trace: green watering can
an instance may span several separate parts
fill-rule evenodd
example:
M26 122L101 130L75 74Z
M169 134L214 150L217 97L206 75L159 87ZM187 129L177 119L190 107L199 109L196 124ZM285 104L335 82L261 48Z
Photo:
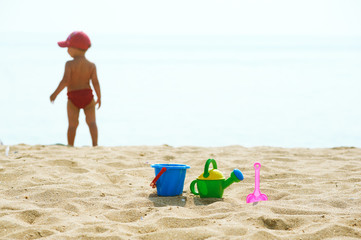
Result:
M232 183L240 181L244 179L242 172L238 169L234 169L229 178L225 179L224 175L217 169L217 162L213 159L208 159L205 165L204 172L195 180L190 184L190 189L193 194L198 195L202 198L222 198L224 189L231 185ZM209 166L212 162L213 169L209 171ZM197 185L198 192L195 191L195 185Z

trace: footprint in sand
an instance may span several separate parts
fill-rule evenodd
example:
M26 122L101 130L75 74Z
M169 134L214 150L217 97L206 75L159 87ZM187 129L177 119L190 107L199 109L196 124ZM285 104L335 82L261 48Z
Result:
M110 213L105 215L105 217L112 221L124 223L128 223L137 221L141 219L144 215L140 210L134 209L133 210L119 211L113 211Z
M266 218L262 216L259 219L263 224L266 228L274 230L287 230L291 229L291 226L287 223L281 219L279 218Z
M157 221L157 225L166 228L188 228L200 226L206 226L210 223L209 222L207 219L201 218L186 218L168 217L163 217Z
M43 215L39 212L35 210L25 210L27 211L22 211L19 215L19 217L21 220L30 224L33 224L38 218L42 216Z

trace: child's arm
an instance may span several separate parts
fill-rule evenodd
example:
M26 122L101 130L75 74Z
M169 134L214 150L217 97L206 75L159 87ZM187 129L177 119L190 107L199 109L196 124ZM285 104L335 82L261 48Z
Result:
M50 97L50 101L53 102L54 102L58 94L67 86L68 80L69 80L71 76L70 75L71 73L70 68L70 64L68 61L65 66L65 69L63 78L59 84L57 88L54 92Z
M92 84L96 93L97 97L96 105L97 103L98 105L98 109L100 108L101 104L101 96L100 85L98 80L96 68L95 63L94 65L91 77Z

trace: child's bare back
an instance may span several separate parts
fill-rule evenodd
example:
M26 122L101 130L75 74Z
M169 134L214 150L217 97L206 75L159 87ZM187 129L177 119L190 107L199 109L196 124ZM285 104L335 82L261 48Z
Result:
M68 71L69 76L67 76L68 81L67 85L68 91L90 88L90 81L91 79L93 83L98 81L97 77L95 64L94 64L90 62L84 57L77 57L72 60L73 61L68 61L66 65L66 69L67 67L69 72Z
M52 103L58 95L66 86L68 91L68 101L67 108L69 125L68 130L68 145L73 146L77 127L80 109L84 109L87 124L88 124L92 139L93 146L97 146L98 133L95 116L95 106L97 103L99 109L101 105L101 97L99 81L97 77L96 66L85 58L85 52L90 46L90 41L87 35L82 32L73 32L66 41L58 43L60 47L68 47L68 52L71 57L73 57L73 60L66 62L64 76L59 85L50 98ZM95 102L93 98L93 94L90 84L91 82L97 96L97 101Z

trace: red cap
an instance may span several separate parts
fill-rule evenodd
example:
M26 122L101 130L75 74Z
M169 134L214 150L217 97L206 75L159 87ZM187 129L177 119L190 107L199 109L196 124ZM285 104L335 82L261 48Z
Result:
M83 32L79 31L75 31L69 35L66 41L62 41L58 42L58 45L61 47L71 47L78 48L83 50L87 50L91 45L91 43L89 37Z

